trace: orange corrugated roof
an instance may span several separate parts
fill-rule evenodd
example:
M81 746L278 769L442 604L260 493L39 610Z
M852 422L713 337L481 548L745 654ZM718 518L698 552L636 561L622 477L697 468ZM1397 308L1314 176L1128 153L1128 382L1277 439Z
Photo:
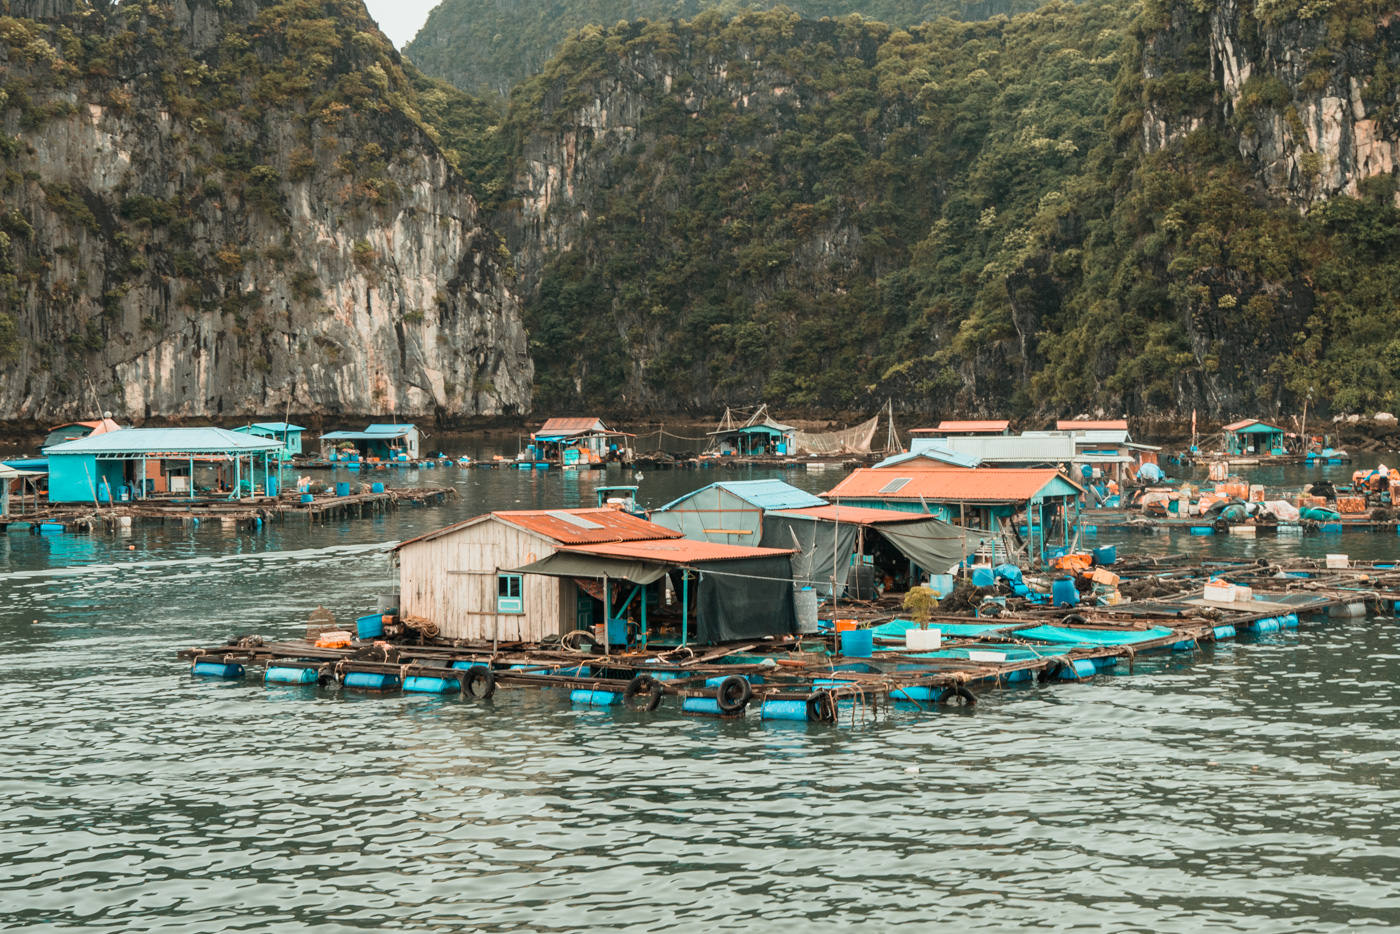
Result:
M675 539L567 546L560 550L604 556L679 565L727 560L790 555L794 550L724 544L679 538Z
M1054 479L1059 477L1079 489L1078 485L1053 468L980 468L973 470L953 468L927 468L905 469L901 466L886 469L858 468L834 488L820 495L830 498L853 498L976 502L1022 502L1032 498ZM895 487L900 478L908 481Z
M1003 432L1009 427L1009 420L945 420L940 422L935 430L943 432Z
M1056 429L1061 431L1070 430L1128 430L1128 424L1126 419L1110 420L1063 419L1057 420Z
M770 515L797 515L855 525L873 525L926 520L928 516L922 513L913 513L897 510L834 504L800 508L773 510ZM892 476L895 471L888 469Z
M1282 430L1260 420L1251 418L1238 421L1223 427L1222 431L1237 431L1256 424L1263 425L1275 430Z
M582 432L591 430L597 425L603 424L600 419L593 417L556 417L547 419L536 434L557 433L561 434Z
M493 518L566 545L677 538L682 534L620 510L604 507L574 509L499 511L475 517L402 542L394 550L399 550L410 544L436 539ZM588 528L563 518L567 515L600 528Z

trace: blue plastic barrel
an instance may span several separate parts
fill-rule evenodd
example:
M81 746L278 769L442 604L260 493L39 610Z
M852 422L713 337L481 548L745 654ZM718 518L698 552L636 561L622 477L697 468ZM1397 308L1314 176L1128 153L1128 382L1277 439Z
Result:
M720 675L707 678L704 683L708 687L717 687L730 677L735 677L732 675ZM743 675L739 676L751 684L762 684L763 680L762 676L756 675Z
M729 715L720 709L716 699L707 697L687 697L682 701L682 713L715 716L725 716Z
M972 582L974 586L983 587L991 587L995 585L995 574L991 567L983 566L974 566L972 569Z
M428 676L409 676L404 680L403 691L411 693L454 693L461 690L461 683L456 679L450 679Z
M1255 633L1264 633L1277 631L1281 628L1278 618L1264 618L1247 624L1248 628Z
M196 676L231 679L242 678L246 672L242 664L201 660L195 662L192 667L192 674Z
M926 703L935 702L943 689L923 686L909 686L891 691L890 696L891 700L898 702Z
M336 483L336 495L340 497L345 497L350 495L350 484L347 482L341 481Z
M1061 668L1059 676L1060 680L1079 680L1093 676L1097 670L1092 659L1075 659Z
M371 489L373 493L380 494L384 493L385 487L382 482L373 482Z
M1192 639L1188 639L1173 643L1170 647L1172 651L1192 651L1196 646L1196 642Z
M1217 640L1223 639L1236 638L1236 628L1232 625L1222 625L1214 627L1214 635Z
M782 720L806 722L808 718L807 703L803 700L766 699L761 706L760 713L761 719L770 720Z
M1323 523L1320 528L1320 531L1324 533L1341 533L1343 530L1343 525L1339 522L1335 522L1333 523Z
M346 688L373 691L388 691L399 687L399 679L396 674L361 672L348 672L343 683Z
M840 632L840 649L842 655L850 657L869 657L873 654L874 632L870 629L858 629Z
M585 689L576 689L570 692L570 701L575 704L590 706L606 706L620 703L621 694L614 692Z
M31 524L27 522L13 522L8 524L7 531L12 532L25 532L30 530Z
M1291 629L1298 628L1299 624L1299 619L1296 613L1289 613L1278 618L1281 628L1287 628Z
M1109 545L1093 549L1093 554L1095 563L1102 566L1110 566L1116 563L1116 545Z
M265 673L265 683L293 684L310 684L317 682L318 674L316 669L273 666L269 666Z
M1190 534L1195 535L1214 535L1214 529L1210 526L1192 526L1190 529Z
M383 623L382 614L373 614L359 617L356 621L357 637L363 639L377 638L383 636Z
M59 534L64 532L64 526L60 523L44 522L39 524L38 529L41 534Z
M1074 579L1069 577L1062 577L1052 581L1052 605L1057 607L1064 606L1078 606L1079 599Z

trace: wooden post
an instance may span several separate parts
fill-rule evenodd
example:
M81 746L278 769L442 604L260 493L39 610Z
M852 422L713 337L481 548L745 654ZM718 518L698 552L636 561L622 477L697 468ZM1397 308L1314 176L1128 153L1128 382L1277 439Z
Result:
M689 573L687 569L682 569L682 639L681 644L685 645L688 641L688 587Z
M603 637L604 653L606 655L610 654L610 627L611 619L610 596L610 588L608 576L604 573L603 578L603 592L604 614Z

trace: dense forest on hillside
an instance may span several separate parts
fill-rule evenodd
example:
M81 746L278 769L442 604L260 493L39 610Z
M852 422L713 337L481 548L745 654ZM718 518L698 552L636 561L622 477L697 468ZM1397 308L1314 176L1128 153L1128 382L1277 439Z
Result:
M1247 86L1237 113L1223 120L1205 42L1164 41L1169 26L1207 37L1210 11L1155 0L1143 8L1090 0L982 22L939 20L906 30L851 17L812 23L787 10L585 29L570 38L541 72L515 89L498 131L482 109L456 131L504 152L504 163L469 168L518 255L537 377L536 404L704 410L723 400L764 400L787 409L869 409L888 396L908 405L967 410L1260 411L1312 397L1341 409L1395 406L1400 359L1400 217L1391 173L1300 211L1262 184L1238 146L1253 111L1307 92L1263 77ZM572 195L540 210L534 166L562 165ZM1368 10L1358 8L1321 24L1339 59ZM1161 145L1145 145L1148 115L1184 127ZM1377 81L1367 95L1383 103L1395 89ZM540 247L552 227L569 249Z
M708 11L728 16L783 7L811 20L857 14L878 22L907 26L945 17L973 20L1028 11L1039 5L1039 0L783 0L612 0L443 0L431 13L418 34L404 50L423 69L473 93L505 96L514 85L540 71L566 38L583 27L649 20L691 19Z

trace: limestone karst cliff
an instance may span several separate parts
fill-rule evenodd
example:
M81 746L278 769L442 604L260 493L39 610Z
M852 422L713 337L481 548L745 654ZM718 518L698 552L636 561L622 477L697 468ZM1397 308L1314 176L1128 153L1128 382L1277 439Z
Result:
M396 55L355 0L268 2L232 0L131 0L120 5L13 0L0 25L0 302L5 379L0 382L0 417L40 420L89 415L101 406L124 418L233 415L269 411L465 416L523 412L529 408L533 370L501 240L483 224L473 197L416 113L412 89Z

